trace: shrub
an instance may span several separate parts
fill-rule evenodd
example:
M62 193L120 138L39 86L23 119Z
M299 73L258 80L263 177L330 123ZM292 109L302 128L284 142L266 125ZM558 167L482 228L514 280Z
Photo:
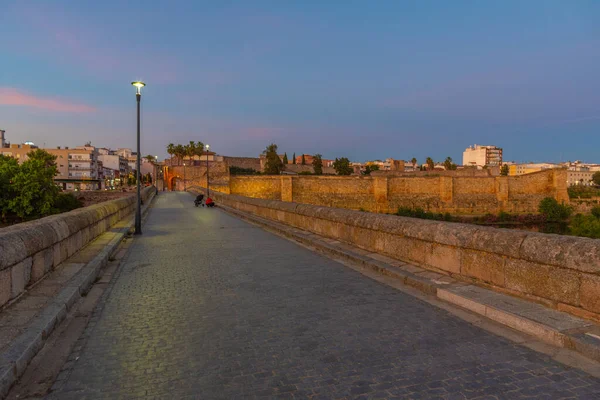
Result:
M594 216L588 216L580 214L577 214L571 222L570 229L570 233L573 235L586 237L593 238L600 238L600 219Z
M563 221L569 218L572 213L572 208L564 203L560 203L555 199L551 197L547 197L540 201L538 209L541 214L545 215L548 221Z
M243 168L235 166L231 166L229 169L231 175L257 175L260 173L252 168Z
M297 174L299 175L312 175L314 174L310 171L302 171Z
M596 206L591 209L591 214L595 217L600 219L600 206Z
M503 211L501 211L498 215L498 220L502 222L506 222L511 220L511 215Z
M59 193L54 205L55 211L56 213L60 213L70 211L79 208L83 206L82 202L73 194L68 192Z

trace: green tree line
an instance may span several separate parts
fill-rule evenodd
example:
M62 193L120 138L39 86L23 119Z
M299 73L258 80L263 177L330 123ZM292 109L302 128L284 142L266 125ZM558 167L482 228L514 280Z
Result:
M0 155L0 216L3 221L19 219L28 220L66 211L81 207L79 200L70 193L62 193L54 182L54 178L58 173L55 156L41 149L37 149L27 153L27 159L21 165L15 158Z

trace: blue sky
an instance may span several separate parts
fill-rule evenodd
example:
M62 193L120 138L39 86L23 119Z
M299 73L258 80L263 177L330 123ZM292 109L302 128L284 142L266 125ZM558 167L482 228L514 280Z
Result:
M115 1L31 1L3 0L1 7L0 127L13 142L33 141L40 146L76 146L89 140L98 147L133 147L135 142L135 96L130 81L143 78L148 84L143 93L143 127L142 152L166 156L165 144L202 140L224 155L257 156L271 141L288 153L321 153L327 158L346 156L357 161L379 158L461 159L464 148L474 143L503 146L505 159L523 161L600 160L600 1L348 1Z

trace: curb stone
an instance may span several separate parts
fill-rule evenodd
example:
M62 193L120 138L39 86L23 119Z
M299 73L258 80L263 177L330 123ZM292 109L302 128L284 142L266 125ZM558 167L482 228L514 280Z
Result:
M261 226L265 229L314 248L319 252L351 261L380 274L399 280L402 284L413 287L438 299L470 311L554 346L572 350L591 360L600 361L600 326L590 321L531 302L453 279L444 275L375 253L364 255L365 249L353 249L350 245L313 234L284 224L251 214L220 204L219 208L235 216Z
M135 215L129 216L125 226L119 229L106 246L73 277L66 284L38 314L32 319L27 328L22 334L15 338L0 356L0 400L5 397L14 383L18 380L34 357L44 346L45 342L59 323L66 317L67 313L78 300L89 291L100 271L108 262L109 257L115 252L123 239L133 227ZM156 195L151 194L151 198L146 200L142 210L142 216L146 215Z

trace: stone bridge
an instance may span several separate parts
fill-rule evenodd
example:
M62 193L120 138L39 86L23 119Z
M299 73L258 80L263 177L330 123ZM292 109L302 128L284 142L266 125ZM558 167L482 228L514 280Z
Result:
M355 399L436 398L443 399L600 398L600 360L595 293L600 256L598 241L464 226L215 193L218 208L194 208L190 192L161 192L148 211L142 234L131 240L83 332L45 395L51 399L179 398L220 399L265 398ZM0 349L0 383L26 371L23 352L34 350L11 342ZM14 318L17 312L6 305L0 316L0 325ZM11 245L0 240L0 248L6 251ZM40 348L48 337L40 333Z

